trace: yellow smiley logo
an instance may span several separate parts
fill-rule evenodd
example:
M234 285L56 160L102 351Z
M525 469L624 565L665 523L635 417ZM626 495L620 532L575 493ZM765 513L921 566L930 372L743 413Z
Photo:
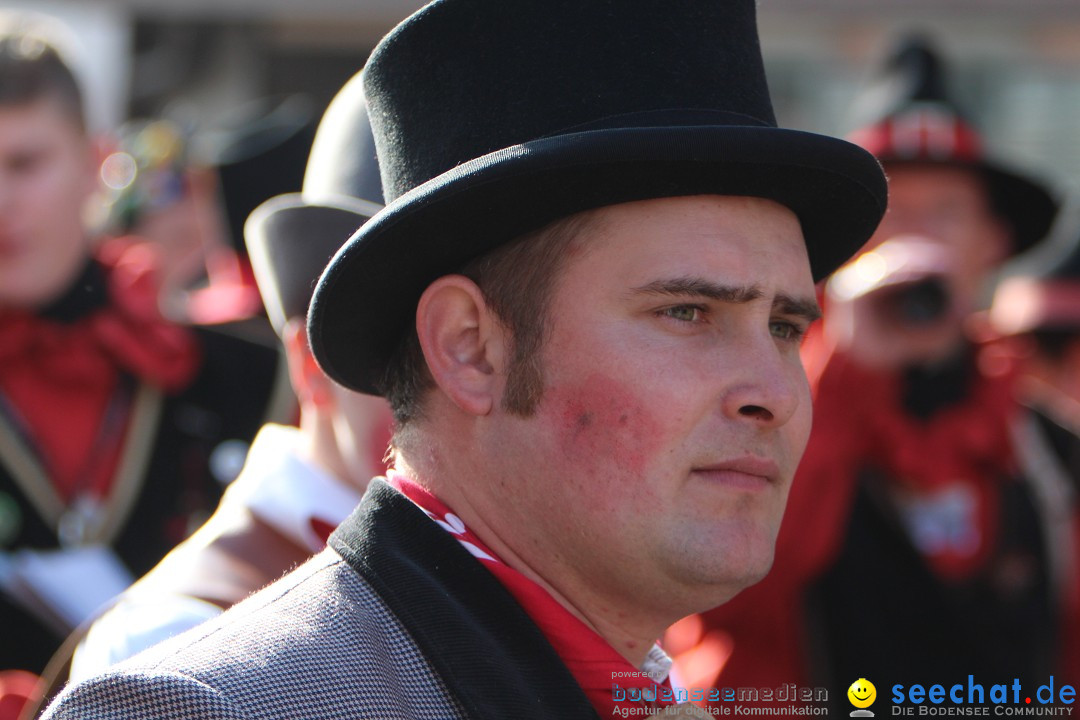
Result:
M868 707L873 704L876 698L876 689L874 685L864 678L860 678L849 687L847 693L849 700L854 707L862 709Z

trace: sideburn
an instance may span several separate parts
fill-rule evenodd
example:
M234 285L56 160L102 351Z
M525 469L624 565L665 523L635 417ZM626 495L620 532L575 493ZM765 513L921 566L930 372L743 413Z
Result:
M577 241L592 223L592 213L584 212L555 222L471 263L462 273L477 283L487 302L512 339L512 344L506 384L501 404L504 411L524 417L532 416L541 400L544 392L542 352L548 333L550 300L560 273L568 256L572 255Z
M507 412L524 417L533 415L543 395L544 387L542 365L540 359L539 346L534 352L520 352L521 343L515 343L514 352L508 372L506 385L501 405Z

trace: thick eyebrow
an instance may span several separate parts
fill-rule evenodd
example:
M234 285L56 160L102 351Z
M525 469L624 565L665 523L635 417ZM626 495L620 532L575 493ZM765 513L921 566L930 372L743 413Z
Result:
M808 322L814 322L822 317L822 311L816 299L797 298L784 293L779 293L773 300L773 309L784 315L804 318Z
M702 278L682 277L665 280L658 280L632 289L632 293L674 297L698 296L726 303L742 304L761 299L765 294L758 285L740 286L731 286L719 284ZM784 293L777 293L772 304L773 310L785 315L805 318L807 322L812 322L820 318L822 313L815 298L800 298Z
M639 294L678 297L694 296L707 298L728 303L743 304L759 299L765 294L757 285L743 286L726 286L702 278L686 277L671 279L654 281L645 285L633 288L632 293Z

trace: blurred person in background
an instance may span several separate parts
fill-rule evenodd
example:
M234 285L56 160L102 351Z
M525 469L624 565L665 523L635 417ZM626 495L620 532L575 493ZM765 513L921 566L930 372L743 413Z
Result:
M183 322L190 322L189 294L196 283L205 280L212 286L237 283L237 260L228 243L225 216L219 200L217 179L213 168L199 165L189 155L190 136L180 125L166 119L130 121L117 132L115 149L102 162L101 173L106 189L103 199L106 232L115 237L111 242L121 249L140 243L149 243L160 259L161 306L166 317ZM225 308L230 316L245 317L260 309L256 302L243 298Z
M359 73L341 90L327 110L311 154L302 193L275 197L254 210L245 229L248 249L268 315L285 348L293 384L301 405L299 428L264 425L252 445L243 471L229 488L213 517L122 596L115 607L94 623L74 655L70 679L80 680L221 612L325 547L327 536L357 505L370 478L386 472L382 462L391 436L391 414L385 399L347 390L328 379L317 366L308 346L305 327L307 309L316 281L333 254L356 229L381 208L382 189Z
M98 159L84 122L80 89L62 53L62 35L43 16L4 13L0 30L0 618L0 668L40 671L63 637L101 603L156 563L202 521L219 500L223 483L235 476L234 464L273 408L289 408L287 385L280 384L278 350L223 333L180 326L165 320L158 311L154 256L146 251L99 254L98 241L87 229L83 215L96 183Z
M170 110L160 119L131 121L116 133L115 148L102 162L101 175L107 190L103 197L104 230L115 238L110 244L122 248L147 242L159 256L162 313L176 322L222 326L229 324L257 334L263 324L248 321L262 313L262 305L243 243L243 223L254 208L272 196L299 191L314 129L310 104L302 95L264 99L248 102L214 123L197 117L190 111Z
M836 712L847 712L846 688L860 677L887 684L934 683L968 676L1048 678L1060 665L1061 602L1043 532L1053 512L1018 459L1011 428L1021 409L1014 396L1014 375L986 367L969 329L973 313L985 307L990 281L1004 260L1030 248L1048 233L1058 206L1046 187L990 160L977 132L948 96L940 58L924 38L910 35L900 45L865 98L870 121L850 138L879 157L889 177L890 205L881 225L861 254L831 277L825 289L823 327L803 347L815 394L814 431L793 488L770 576L725 606L683 623L668 636L684 679L690 685L768 687L790 682L829 687Z

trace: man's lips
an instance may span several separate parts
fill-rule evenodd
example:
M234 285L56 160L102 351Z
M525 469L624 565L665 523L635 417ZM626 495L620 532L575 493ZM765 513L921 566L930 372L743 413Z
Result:
M740 489L754 490L767 488L779 480L779 467L774 461L757 456L749 455L740 458L693 468L692 472L708 481Z

